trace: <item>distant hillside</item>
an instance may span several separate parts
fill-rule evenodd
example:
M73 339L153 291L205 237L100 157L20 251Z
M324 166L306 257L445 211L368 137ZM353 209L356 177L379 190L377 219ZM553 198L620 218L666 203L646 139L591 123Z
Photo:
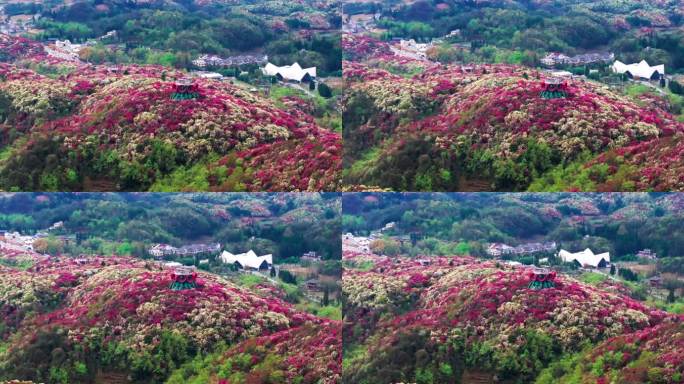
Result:
M343 286L347 299L345 310L345 379L357 383L429 382L452 383L479 378L483 382L532 383L544 368L556 364L565 368L545 370L539 382L577 382L572 379L557 381L562 375L577 377L571 365L559 363L587 350L595 360L602 355L602 363L584 369L584 378L606 382L617 376L625 383L678 383L684 368L679 338L667 340L664 336L682 318L653 309L613 291L593 287L562 275L556 278L555 287L536 291L528 288L530 270L522 267L510 267L491 261L482 262L468 257L432 258L428 266L411 259L366 257L373 264L369 271L350 269L344 275ZM658 339L660 343L643 344L634 337ZM624 349L623 360L613 354ZM583 359L582 368L592 365ZM632 361L638 361L637 365L626 365Z
M377 26L382 30L381 36L426 39L445 36L452 31L458 31L457 36L462 41L477 41L483 43L468 53L471 58L491 62L509 61L518 63L524 55L527 62L537 62L546 52L563 52L570 54L592 51L613 51L618 59L631 62L643 59L666 64L669 73L684 71L684 58L682 42L684 17L684 8L679 0L646 1L538 0L492 0L392 1L385 0L361 2L350 0L344 2L343 9L350 14L379 12L382 16Z
M315 251L325 260L339 260L341 256L339 235L341 202L337 194L304 193L300 194L218 193L141 193L45 194L40 193L0 194L0 229L28 234L44 231L55 223L62 222L63 226L50 232L53 236L65 235L76 236L75 241L64 244L56 239L47 239L49 253L62 253L74 256L82 254L112 254L150 257L146 250L153 244L164 243L179 246L201 242L218 242L226 249L239 253L252 249L261 254L273 253L276 264L286 259L298 259L304 252Z
M194 79L193 91L180 91L186 98L181 100L173 99L179 92L177 82L186 75L178 71L157 66L87 66L46 58L42 48L31 41L4 37L0 49L27 69L11 64L0 64L0 116L4 122L1 128L0 188L7 190L175 190L278 191L335 190L339 183L341 140L339 134L320 127L306 111L306 101L296 98L286 107L247 89L221 81ZM22 45L35 48L27 52Z
M447 194L437 193L373 193L371 194L343 194L343 231L366 235L390 222L395 222L393 229L384 232L389 236L413 235L416 242L405 242L397 248L399 254L432 255L468 254L488 258L484 247L493 242L512 244L543 241L556 242L559 247L574 249L593 248L611 252L611 261L616 262L634 257L641 249L652 249L661 258L676 258L684 254L684 234L680 234L679 227L682 219L683 197L678 193L607 193L593 194L571 193L508 193L494 194L472 193ZM526 261L531 264L536 261L531 257Z

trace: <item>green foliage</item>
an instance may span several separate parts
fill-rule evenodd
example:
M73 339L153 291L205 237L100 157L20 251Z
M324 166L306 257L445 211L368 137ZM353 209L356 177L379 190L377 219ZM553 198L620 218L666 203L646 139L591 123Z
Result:
M318 87L318 92L320 96L324 98L328 98L332 97L332 91L330 87L326 84L321 82L319 82Z
M281 280L285 283L290 284L296 284L297 280L294 274L293 274L287 270L280 270L278 275Z
M583 273L580 277L580 280L588 284L595 285L597 285L605 281L608 277L605 275L601 273L589 272L585 272L587 273Z

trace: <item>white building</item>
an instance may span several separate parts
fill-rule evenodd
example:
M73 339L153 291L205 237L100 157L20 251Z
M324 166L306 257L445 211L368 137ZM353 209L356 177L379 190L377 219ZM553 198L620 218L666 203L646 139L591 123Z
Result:
M215 72L197 71L191 73L198 78L215 80L219 80L223 79L223 75L219 73Z
M569 263L576 262L583 267L604 268L610 264L610 257L609 252L595 254L588 248L583 251L574 253L561 249L558 256L562 260Z
M316 67L312 67L304 69L297 63L287 66L276 66L270 62L262 69L262 73L267 76L273 76L283 81L304 82L308 82L314 80L316 77Z
M227 251L223 251L219 258L223 263L236 265L242 269L249 269L256 270L269 269L273 265L272 254L270 254L259 256L252 250L248 251L249 252L238 254L233 254Z
M626 74L631 78L639 79L658 80L663 76L665 76L665 65L650 66L645 59L638 63L629 64L625 64L618 60L614 62L611 68L613 72L620 74Z

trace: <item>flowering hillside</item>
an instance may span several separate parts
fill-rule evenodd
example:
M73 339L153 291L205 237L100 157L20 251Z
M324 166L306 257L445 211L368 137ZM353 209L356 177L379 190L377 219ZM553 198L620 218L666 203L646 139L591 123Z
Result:
M588 161L566 169L560 169L556 172L552 172L548 177L532 185L531 189L571 189L583 186L600 191L631 190L680 191L684 189L684 174L681 169L684 165L684 142L682 132L678 133L672 136L640 142L603 153Z
M293 107L281 109L268 99L227 82L194 79L198 99L172 100L177 80L183 77L183 73L157 66L121 66L114 68L86 66L70 67L63 76L47 76L9 64L1 64L0 69L0 114L7 120L1 127L3 144L8 146L9 159L1 164L0 183L3 189L60 190L68 189L91 190L148 189L157 183L156 190L179 179L183 190L243 190L278 191L335 190L339 182L341 143L339 134L319 127L313 117Z
M609 339L588 352L567 360L554 364L543 372L537 380L538 384L585 382L608 383L681 383L684 379L684 320L680 317L663 323L657 326Z
M169 384L195 382L218 384L283 382L287 383L326 384L338 383L341 378L342 340L340 323L335 321L325 321L315 325L306 325L265 336L248 340L237 345L222 353L214 354L211 358L203 360L201 367L197 368L195 364L191 364L178 370L169 380Z
M461 376L475 370L517 382L529 382L545 367L567 354L577 353L590 346L598 344L597 354L602 341L636 332L646 332L673 319L664 312L650 308L626 296L581 283L564 275L557 277L555 287L536 291L528 288L530 271L526 268L506 266L490 261L454 257L450 258L431 258L431 265L425 265L410 259L399 258L395 260L376 258L374 267L368 271L352 270L345 272L342 285L347 298L345 313L345 339L350 341L347 351L345 376L352 382L423 382L428 376L441 383L459 383ZM662 369L671 373L681 371L683 362L681 354L672 353L678 346L669 342L661 348L650 349L658 358L663 357Z
M265 294L258 295L212 274L200 273L196 289L174 291L169 288L170 272L162 269L156 264L133 259L107 257L81 260L55 258L37 262L25 271L8 268L0 268L0 312L2 316L0 341L0 378L16 378L54 382L58 376L75 381L90 380L103 372L124 373L135 379L156 382L162 382L179 366L195 357L231 345L251 345L248 340L261 340L279 345L290 355L278 364L291 382L296 382L295 377L317 378L328 377L330 372L339 372L339 362L327 352L312 347L320 341L336 335L329 330L336 324L299 311L279 298ZM260 370L256 356L238 367L243 370ZM52 352L53 358L44 359L44 354ZM296 340L288 341L291 333ZM58 348L60 356L54 357Z
M352 57L364 57L363 62L345 62L345 77L349 85L344 105L345 133L345 160L351 164L345 177L348 183L374 185L402 190L476 190L480 189L515 190L527 189L533 181L549 179L553 166L562 168L571 162L611 151L628 151L639 143L657 143L684 131L684 125L655 103L639 103L596 82L567 79L566 98L545 99L541 95L552 75L522 66L500 65L460 66L410 62L386 52L368 42L368 37L358 37L361 41ZM664 175L665 182L649 176L652 168L664 168L665 157L653 164L634 166L633 173L639 176L639 182L632 189L681 187L679 179ZM601 189L597 184L568 183L563 189ZM625 167L615 167L612 173L628 173ZM355 37L346 36L347 45L352 47Z

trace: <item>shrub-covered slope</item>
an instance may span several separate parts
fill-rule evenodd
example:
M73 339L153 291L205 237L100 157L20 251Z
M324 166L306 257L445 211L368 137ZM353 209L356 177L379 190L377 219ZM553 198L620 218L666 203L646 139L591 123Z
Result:
M299 311L279 298L266 294L258 295L212 274L200 273L197 289L174 291L169 289L170 271L160 269L157 265L128 258L90 258L84 261L71 259L53 260L42 260L24 271L13 268L1 268L0 273L0 310L2 314L0 344L0 379L25 379L48 382L84 382L103 379L107 375L118 375L135 382L163 382L176 368L198 356L220 351L250 340L270 340L287 346L288 353L293 356L308 356L316 351L289 338L306 334L314 338L335 338L328 330L337 324ZM296 357L280 361L280 368L287 373L285 382L300 382L298 377L308 377L310 382L328 378L331 371L340 371L334 356L315 355L311 357L321 368L315 369L299 364ZM258 357L248 359L239 369L258 370ZM316 332L326 329L325 333L316 336ZM235 377L234 383L246 382Z
M458 383L462 378L477 375L509 382L530 382L548 365L568 356L599 345L592 353L600 353L602 341L639 332L653 332L659 324L680 320L616 292L587 285L565 276L558 276L555 288L536 291L528 288L530 270L467 258L433 258L431 265L426 266L415 260L400 258L395 260L372 258L374 266L370 271L350 270L344 274L343 285L346 296L345 321L345 375L350 382L364 383L420 382ZM671 375L682 370L681 354L675 353L679 342L673 341L652 350L664 372L670 372L668 384L676 382Z
M26 190L140 190L170 188L188 190L245 190L276 191L335 190L339 183L341 144L340 135L318 126L312 116L292 107L279 107L272 101L256 93L223 81L194 79L198 99L172 100L176 81L185 76L180 72L157 66L89 66L70 63L43 63L34 54L29 61L0 65L0 149L0 188ZM14 53L12 46L0 47L1 52ZM22 67L34 68L43 74Z
M349 48L351 57L363 57L363 62L345 62L345 72L348 88L344 105L345 181L349 184L375 185L401 190L524 190L536 181L535 189L548 189L547 184L560 169L573 174L581 172L583 167L570 168L577 162L582 163L609 151L626 151L638 144L649 142L653 145L683 131L684 127L657 103L638 102L598 83L580 80L567 80L567 98L545 99L541 95L550 74L521 66L499 65L443 65L397 57L381 48L383 43L364 37L345 36L344 46ZM636 184L622 186L626 189L682 188L679 180L657 181L647 177ZM570 182L558 189L600 189L607 178L603 177L592 183ZM650 165L638 164L630 172L645 177L649 168L665 166L659 163ZM628 172L626 165L613 170L614 175ZM681 157L674 162L677 169L681 164Z

